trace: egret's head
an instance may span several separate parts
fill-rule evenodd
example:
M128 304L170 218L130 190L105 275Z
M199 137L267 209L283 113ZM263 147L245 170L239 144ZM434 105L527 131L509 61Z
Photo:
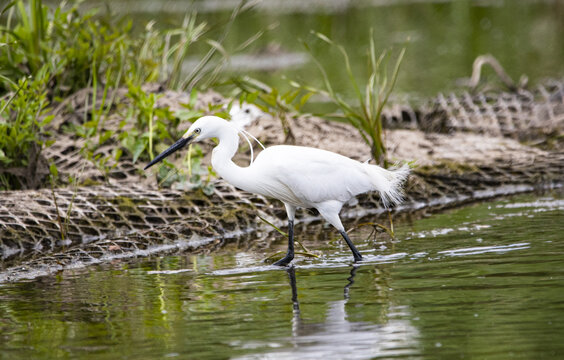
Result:
M218 137L221 131L227 128L232 128L232 126L224 119L214 116L204 116L195 121L182 137L182 138L175 143L156 157L144 168L145 170L162 160L173 153L191 143L200 141L209 138Z
M183 136L182 139L190 139L190 143L199 141L210 138L218 137L221 131L223 131L227 128L231 128L230 124L225 120L216 116L204 116L195 121L186 132Z

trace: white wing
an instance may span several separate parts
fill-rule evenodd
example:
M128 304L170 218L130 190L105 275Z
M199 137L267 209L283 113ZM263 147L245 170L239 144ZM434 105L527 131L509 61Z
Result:
M310 207L328 200L336 200L344 203L354 196L374 189L373 183L364 168L364 164L333 152L313 148L283 145L270 147L260 153L250 170L255 178L256 191L267 196L271 196L298 206Z

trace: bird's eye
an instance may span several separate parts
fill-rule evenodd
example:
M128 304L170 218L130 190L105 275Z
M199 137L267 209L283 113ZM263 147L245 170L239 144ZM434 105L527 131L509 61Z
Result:
M196 128L194 131L194 133L199 134L201 133L201 129L200 128Z

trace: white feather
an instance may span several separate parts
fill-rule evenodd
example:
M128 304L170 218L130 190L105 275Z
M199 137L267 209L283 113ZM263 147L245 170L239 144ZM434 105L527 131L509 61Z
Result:
M292 227L296 207L316 208L323 217L340 231L353 253L355 261L362 259L361 255L348 238L339 217L339 213L343 205L357 195L371 191L379 192L384 206L397 205L403 200L402 185L409 173L409 167L405 165L395 170L387 170L375 165L360 162L332 152L308 147L283 145L266 148L253 136L241 128L215 116L205 116L193 123L186 134L199 134L193 141L216 137L220 142L212 151L212 165L215 171L228 182L243 190L283 201ZM231 160L237 150L239 142L238 134L242 134L251 149L251 164L247 167L239 167ZM249 137L258 142L264 149L255 160L251 141ZM294 258L289 246L289 255L276 264L286 264Z

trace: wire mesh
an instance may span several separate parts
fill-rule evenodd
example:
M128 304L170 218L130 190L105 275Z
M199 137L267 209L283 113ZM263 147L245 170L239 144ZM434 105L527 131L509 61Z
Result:
M63 268L96 263L119 257L146 256L154 253L192 251L210 249L228 239L262 230L263 235L272 229L264 225L258 215L282 227L286 214L280 203L242 192L221 181L214 182L214 195L206 196L201 190L189 191L156 188L154 179L147 179L130 160L121 161L106 174L81 156L84 140L59 131L56 144L44 150L44 155L56 164L63 174L80 174L81 179L100 184L93 186L68 186L63 188L3 192L0 204L0 254L1 262L0 281L36 276ZM429 132L454 132L467 131L512 137L541 136L562 132L564 121L564 89L562 81L536 87L534 92L521 91L517 93L442 95L415 110L403 105L388 110L384 117L390 126L423 129ZM555 150L521 157L508 154L488 163L473 164L455 169L439 163L418 168L407 184L404 211L427 207L442 207L493 194L502 194L504 186L526 185L530 187L506 188L509 193L561 183L564 172L564 151ZM329 126L325 123L305 122L296 125L306 136L305 142L313 146L324 145L323 140L309 139L315 131L333 132L344 138L351 132L343 123ZM377 195L373 193L360 196L357 204L344 210L343 217L355 217L359 214L376 214L385 212ZM271 129L266 127L266 142L280 142ZM109 155L114 144L109 143L97 151ZM356 152L356 144L352 144L349 152ZM209 101L218 102L217 95Z

